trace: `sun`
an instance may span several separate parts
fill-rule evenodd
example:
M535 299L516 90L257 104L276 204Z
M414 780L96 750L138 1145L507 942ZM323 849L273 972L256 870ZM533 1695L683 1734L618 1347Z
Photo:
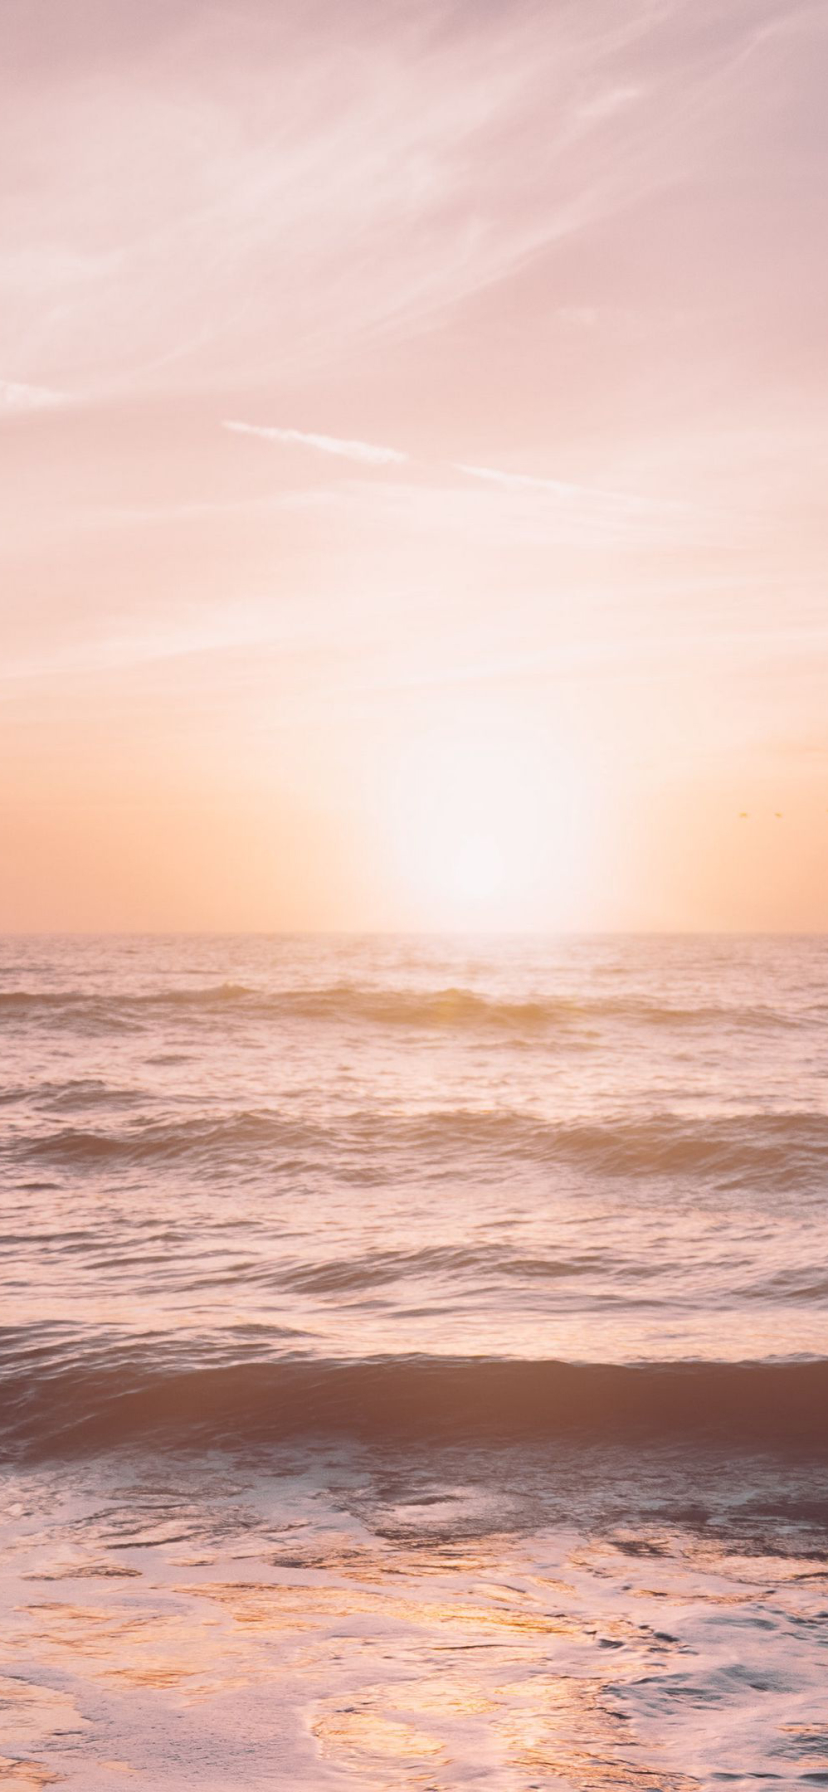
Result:
M503 890L507 875L505 857L496 837L490 833L461 832L446 848L443 869L446 888L454 891L458 899L472 903L489 901Z
M589 859L590 806L583 776L550 741L515 720L497 727L457 723L430 729L404 745L392 781L390 834L396 874L416 924L441 927L513 927L567 925L577 919L577 893Z

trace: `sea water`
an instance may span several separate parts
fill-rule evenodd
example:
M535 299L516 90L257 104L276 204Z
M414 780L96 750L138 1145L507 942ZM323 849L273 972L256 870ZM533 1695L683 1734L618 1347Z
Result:
M0 1785L79 1788L292 1787L503 1791L828 1785L828 941L816 938L181 937L8 939L0 943L0 1430L3 1454L3 1611L0 1626Z

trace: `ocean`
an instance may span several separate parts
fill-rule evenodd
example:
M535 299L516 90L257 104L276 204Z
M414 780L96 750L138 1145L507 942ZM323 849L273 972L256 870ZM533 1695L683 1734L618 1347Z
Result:
M0 1623L0 1786L232 1792L255 1787L430 1792L593 1792L828 1785L828 946L822 937L13 937L0 941L2 1616Z

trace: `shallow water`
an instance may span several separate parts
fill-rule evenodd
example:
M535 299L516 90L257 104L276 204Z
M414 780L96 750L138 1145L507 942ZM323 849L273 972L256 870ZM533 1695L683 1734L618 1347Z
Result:
M0 943L0 1121L4 1618L0 1634L0 1786L241 1788L256 1785L515 1789L828 1784L828 1348L828 941L645 938L562 941L379 939L17 939Z
M766 1458L745 1459L735 1486L732 1458L641 1460L622 1450L336 1450L319 1445L255 1454L149 1458L129 1452L95 1465L27 1469L6 1484L5 1621L0 1665L0 1757L20 1763L10 1784L41 1785L49 1772L71 1786L105 1792L123 1784L220 1789L275 1785L450 1789L472 1782L500 1792L545 1788L642 1788L671 1792L699 1786L810 1785L828 1782L828 1579L824 1487L801 1466L793 1480Z

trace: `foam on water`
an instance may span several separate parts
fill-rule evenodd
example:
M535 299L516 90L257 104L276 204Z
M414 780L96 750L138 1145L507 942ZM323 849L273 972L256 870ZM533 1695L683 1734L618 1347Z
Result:
M97 1465L30 1470L8 1476L2 1516L7 1611L0 1668L0 1759L15 1786L54 1783L104 1792L123 1785L232 1792L256 1786L448 1791L471 1782L495 1791L689 1792L698 1787L825 1784L828 1741L824 1687L828 1579L824 1503L805 1469L782 1475L767 1459L744 1457L738 1486L723 1455L641 1457L622 1448L463 1448L362 1450L329 1446L189 1457L126 1452Z

